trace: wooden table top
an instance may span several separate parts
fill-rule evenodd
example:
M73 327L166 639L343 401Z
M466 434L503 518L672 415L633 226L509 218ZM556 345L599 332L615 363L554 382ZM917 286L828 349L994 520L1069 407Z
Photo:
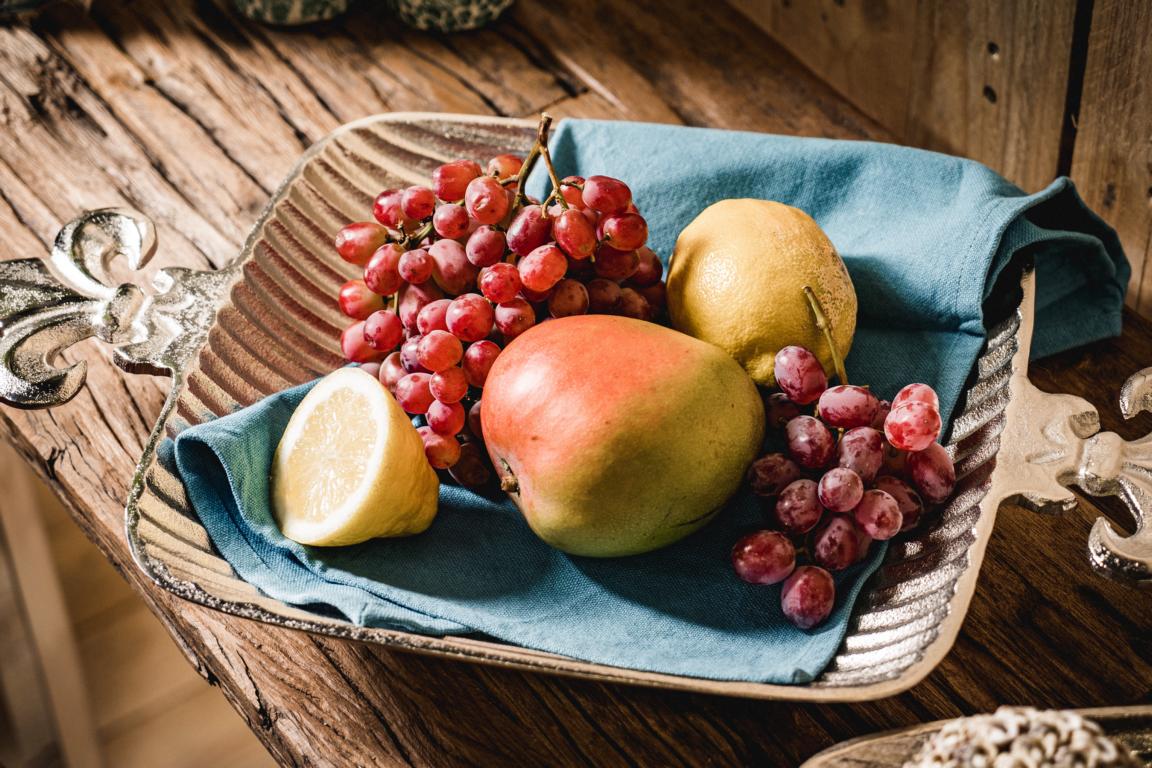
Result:
M207 2L134 3L108 0L87 15L62 7L30 24L0 28L0 238L5 258L42 255L61 224L83 209L128 203L156 219L162 266L217 267L233 257L268 196L306 147L343 122L381 111L422 110L528 116L546 107L552 114L674 122L792 134L884 140L889 137L724 3L592 2L573 4L520 0L504 20L481 32L445 38L416 33L362 10L351 17L304 32L252 26ZM1152 599L1093 575L1083 549L1091 523L1102 512L1090 502L1063 518L1046 518L1013 508L1002 512L986 556L980 586L955 649L923 683L893 699L854 705L798 706L614 686L466 664L273 628L193 606L155 588L132 564L123 535L123 507L133 470L163 399L164 381L120 373L105 348L85 344L68 356L89 359L88 387L71 403L47 412L0 409L0 430L52 484L83 528L145 599L204 677L220 687L274 755L286 765L665 765L734 764L791 765L836 742L871 732L990 709L1005 703L1084 707L1152 702ZM1131 315L1122 338L1044 360L1031 373L1042 389L1080 394L1101 407L1104 427L1130 437L1152 431L1150 415L1123 426L1114 399L1125 377L1152 362L1152 324Z

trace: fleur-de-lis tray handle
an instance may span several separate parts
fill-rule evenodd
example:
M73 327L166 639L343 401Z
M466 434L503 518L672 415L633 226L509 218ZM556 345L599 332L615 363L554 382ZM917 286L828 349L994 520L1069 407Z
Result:
M203 344L226 290L236 278L236 267L212 272L175 268L158 270L149 285L114 284L106 277L111 260L122 257L131 270L141 271L155 253L155 236L151 221L136 212L107 208L85 214L63 227L48 258L0 262L0 401L21 408L47 408L70 400L82 388L87 368L83 362L57 368L59 354L74 343L93 336L114 347L116 363L126 371L168 375L181 379ZM1103 575L1152 589L1152 435L1128 442L1113 432L1100 432L1097 409L1080 397L1042 392L1028 380L1026 366L1003 366L1001 374L983 379L971 390L1008 386L1010 394L990 495L992 499L1011 500L1040 511L1067 511L1077 503L1070 485L1096 496L1120 496L1135 520L1136 531L1127 537L1103 518L1096 519L1086 548L1091 565ZM1132 375L1120 392L1121 413L1127 418L1152 407L1152 367ZM1034 318L1034 272L1025 270L1019 335L1024 348L1030 343ZM952 425L954 443L984 421L960 418ZM999 369L1001 361L984 359L982 364Z

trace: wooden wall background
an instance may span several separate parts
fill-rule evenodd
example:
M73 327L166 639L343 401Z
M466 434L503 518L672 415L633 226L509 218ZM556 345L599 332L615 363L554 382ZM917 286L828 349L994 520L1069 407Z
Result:
M1146 0L728 0L816 73L904 143L974 158L994 168L1027 191L1038 191L1059 175L1071 175L1088 204L1116 228L1134 268L1127 303L1148 317L1152 312L1152 168L1152 2Z

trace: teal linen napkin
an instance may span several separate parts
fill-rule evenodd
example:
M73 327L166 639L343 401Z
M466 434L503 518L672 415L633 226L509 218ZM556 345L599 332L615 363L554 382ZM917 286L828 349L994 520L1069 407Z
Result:
M214 544L241 576L274 598L368 626L391 627L429 634L473 634L615 666L715 679L799 683L815 679L833 656L846 630L852 604L884 551L876 546L869 560L838 576L837 609L824 625L810 632L793 628L778 611L779 588L747 586L733 576L727 555L739 534L763 524L757 501L744 492L708 527L673 546L647 555L609 560L569 557L536 540L509 501L494 502L454 486L441 487L439 515L429 531L416 537L327 550L302 546L282 538L268 510L268 479L272 453L293 410L311 385L304 385L183 433L161 449L161 460L176 467ZM562 174L604 173L626 179L651 226L653 248L667 261L677 234L707 204L726 197L762 197L797 205L815 216L845 257L860 297L860 327L848 364L854 380L870 383L884 397L913 379L936 384L948 416L983 341L981 304L993 279L1014 254L1029 252L1039 263L1040 306L1036 350L1047 353L1116 333L1129 269L1114 234L1084 207L1066 179L1028 197L977 163L900 147L637 124L575 121L560 124L551 150ZM536 194L546 189L538 172L529 185Z

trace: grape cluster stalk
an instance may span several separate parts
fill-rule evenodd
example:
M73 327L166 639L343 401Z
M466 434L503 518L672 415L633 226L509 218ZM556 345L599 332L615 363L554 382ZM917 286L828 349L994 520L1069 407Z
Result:
M903 387L891 402L880 400L866 387L847 384L842 363L834 351L840 384L831 388L820 360L808 349L791 345L776 353L774 372L780 391L767 395L768 428L782 431L787 450L765 454L751 465L747 478L753 492L764 499L771 527L745 534L732 549L733 570L746 582L763 585L782 584L781 607L784 615L798 627L809 630L825 621L835 606L835 583L832 575L864 560L873 541L887 540L918 525L928 507L944 502L952 493L956 480L954 465L946 450L937 442L942 426L938 397L930 385L915 383Z
M465 158L445 163L433 171L430 185L384 190L375 198L371 220L350 223L337 233L334 247L342 259L363 269L363 278L347 281L339 291L339 309L352 320L341 336L344 358L377 375L407 413L424 418L419 430L428 462L468 488L487 488L494 475L482 445L482 392L489 370L505 346L536 324L556 318L589 313L614 314L654 322L664 316L666 297L662 262L646 244L649 230L626 182L607 176L557 176L547 146L551 117L542 114L535 142L526 157L502 153L483 165ZM536 159L544 160L553 189L543 201L525 196L523 185Z

